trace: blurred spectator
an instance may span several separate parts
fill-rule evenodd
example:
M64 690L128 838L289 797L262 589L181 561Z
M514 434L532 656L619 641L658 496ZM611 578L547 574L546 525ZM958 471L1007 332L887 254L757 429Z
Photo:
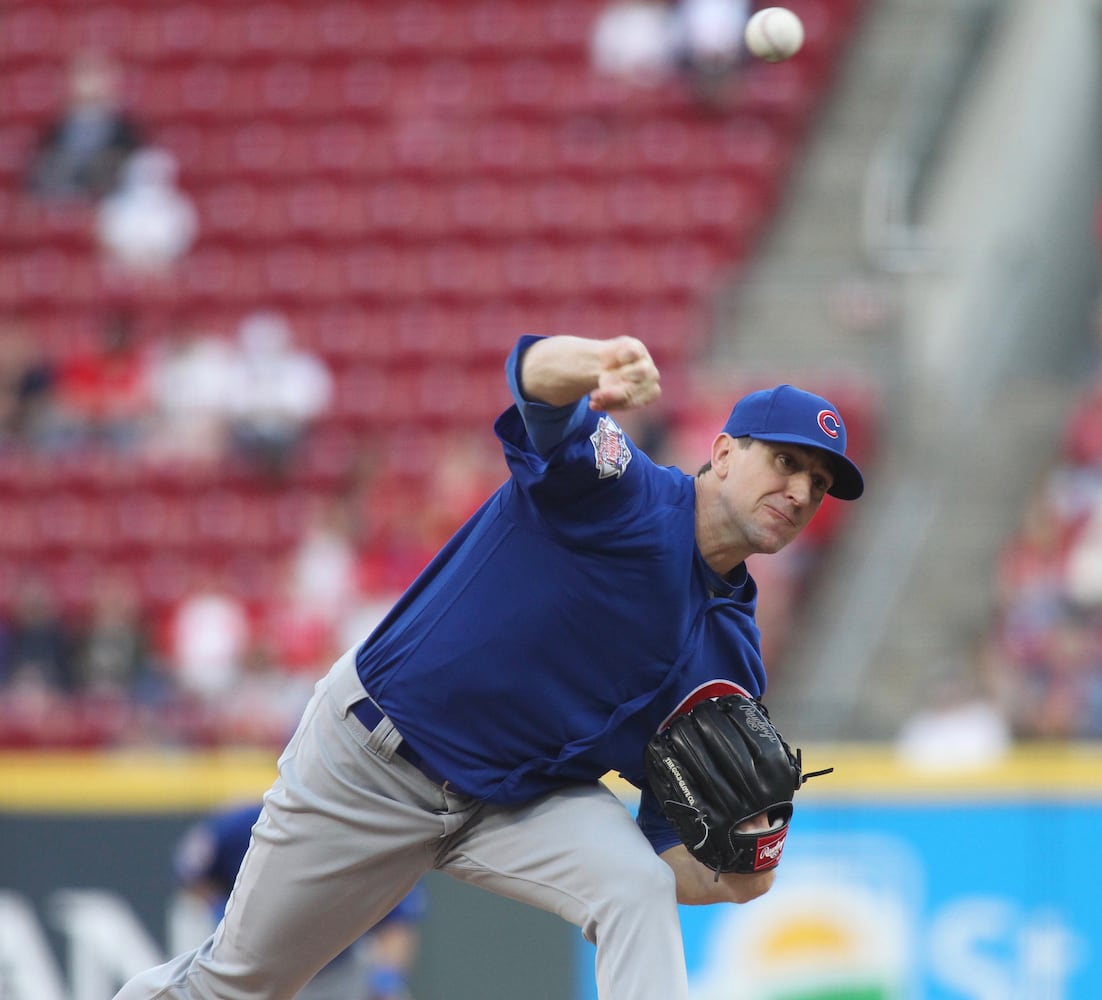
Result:
M1102 737L1102 645L1099 641L1098 623L1070 609L1066 615L1052 623L1040 642L1024 650L998 647L996 652L1004 658L998 665L1002 703L1017 735L1028 740L1068 740Z
M234 370L237 363L235 344L229 336L197 331L182 325L175 328L152 352L149 369L149 385L153 414L153 420L148 445L152 457L174 463L180 461L204 464L214 462L225 453L228 441L227 410L234 382Z
M599 73L643 86L654 86L670 78L674 70L675 42L671 4L662 0L613 0L603 8L595 23L591 38L590 55L593 68Z
M91 608L87 625L81 630L75 663L75 684L80 693L97 697L130 696L144 683L149 672L148 662L151 652L147 623L138 590L130 579L120 573L106 572L94 582L90 595Z
M499 450L483 435L464 430L438 433L433 457L431 487L425 490L424 504L428 521L429 542L434 549L443 544L477 509L488 495L506 479L507 471Z
M45 690L64 693L72 690L74 683L73 668L74 638L71 627L58 605L54 591L45 577L31 576L23 579L17 587L0 654L0 685L10 690Z
M56 416L53 393L56 375L54 367L42 353L24 319L18 315L0 319L0 446L11 443L24 443L32 445L47 445L55 429Z
M313 605L300 603L297 597L297 587L293 558L290 558L279 578L271 582L269 598L264 602L258 628L272 649L277 650L281 666L290 676L310 678L313 683L325 670L327 665L350 645L341 646L338 630L330 616Z
M116 267L125 278L163 277L170 273L178 260L190 249L198 230L198 215L192 201L176 187L177 165L173 156L164 149L144 148L134 153L124 164L119 186L100 202L97 211L97 237L108 262Z
M1019 528L1004 545L996 566L996 594L1003 638L1017 648L1029 646L1062 614L1066 603L1065 579L1071 532L1060 516L1048 489L1039 489L1026 507Z
M1095 508L1075 535L1070 545L1067 559L1065 584L1067 595L1077 605L1085 608L1102 609L1102 505Z
M1089 383L1073 405L1072 410L1065 422L1065 432L1063 444L1064 453L1069 461L1080 466L1099 466L1102 462L1102 382Z
M121 69L111 56L101 52L87 51L77 55L69 66L67 105L45 131L28 169L26 187L35 194L50 199L97 199L115 187L121 163L143 143L140 130L121 104Z
M320 500L313 510L292 556L291 597L300 608L319 617L334 626L352 607L358 597L357 576L358 548L350 505L342 498Z
M228 745L266 747L279 750L287 743L309 700L316 682L326 670L324 665L318 664L312 673L294 673L287 669L277 652L277 644L267 635L249 643L242 653L239 671L233 685L233 697L212 700L209 706L211 717L207 726L220 742Z
M60 367L57 397L73 445L100 444L125 450L135 447L146 432L151 411L148 377L148 357L137 342L131 317L124 311L109 314L103 325L99 350L66 360Z
M210 571L198 580L187 595L179 602L171 618L168 653L180 691L206 702L213 702L229 692L240 680L251 641L250 621L244 603L222 583L216 572Z
M381 478L371 484L357 499L357 512L363 526L364 540L358 572L360 590L369 598L396 598L415 578L436 553L436 514L426 502L426 493L419 485Z
M333 393L333 375L318 357L294 346L292 328L284 316L275 312L259 311L246 316L238 330L239 354L229 373L231 381L228 391L231 442L264 472L279 477L288 471L303 433L329 406Z
M1089 376L1066 418L1064 450L1028 503L1018 530L1005 541L998 565L997 588L998 606L990 643L997 667L992 672L1002 706L1017 735L1026 739L1078 739L1102 737L1102 573L1098 572L1102 549L1102 418L1102 396L1097 370Z
M721 105L726 86L744 55L744 29L751 12L749 0L677 0L672 21L673 43L676 59L698 99L709 105Z
M266 601L261 629L290 675L308 678L311 685L324 673L330 663L356 640L345 640L349 620L358 620L364 599L360 591L360 559L359 542L352 505L346 498L318 496L307 510L305 526L283 565L280 578L271 585L271 598Z
M951 665L930 685L928 701L905 721L897 736L896 749L901 760L912 767L929 770L957 770L994 764L1011 749L1012 737L1010 725L997 703L967 669Z

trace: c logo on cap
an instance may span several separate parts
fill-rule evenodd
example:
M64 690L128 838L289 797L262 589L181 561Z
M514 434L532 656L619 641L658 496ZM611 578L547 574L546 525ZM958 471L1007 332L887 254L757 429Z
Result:
M818 412L817 421L820 428L825 434L832 438L838 438L841 426L841 421L838 415L833 411L825 409Z

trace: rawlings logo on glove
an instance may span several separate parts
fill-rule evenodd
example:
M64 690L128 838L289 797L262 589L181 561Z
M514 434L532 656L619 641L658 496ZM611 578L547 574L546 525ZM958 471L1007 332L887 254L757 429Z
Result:
M675 719L649 742L644 758L648 779L667 819L674 825L689 852L718 875L722 872L752 874L777 867L787 838L794 793L811 777L831 772L832 768L803 775L800 751L793 753L774 726L761 702L737 694L704 701ZM771 825L765 831L739 831L738 826L763 815Z

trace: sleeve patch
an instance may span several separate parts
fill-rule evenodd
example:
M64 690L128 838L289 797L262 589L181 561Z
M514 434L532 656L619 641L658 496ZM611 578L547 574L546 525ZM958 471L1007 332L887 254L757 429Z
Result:
M627 444L624 433L611 417L602 416L599 420L595 431L590 437L595 456L595 466L600 479L622 476L632 458L632 454Z

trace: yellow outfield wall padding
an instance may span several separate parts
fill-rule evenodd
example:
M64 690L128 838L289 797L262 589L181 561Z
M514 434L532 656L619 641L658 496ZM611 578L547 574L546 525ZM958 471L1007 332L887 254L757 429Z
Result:
M141 813L203 810L230 800L258 797L274 780L276 753L265 751L173 752L10 752L0 753L0 811ZM1043 745L1018 748L996 764L947 770L915 769L901 763L890 746L863 744L823 744L803 748L806 770L835 766L835 773L810 781L800 793L801 800L830 802L869 798L898 801L996 801L1012 799L1102 799L1102 744ZM605 782L624 799L634 798L638 792L617 776L609 774Z
M163 753L147 752L75 753L0 753L0 809L11 811L158 812L204 810L235 799L258 798L276 777L276 754L269 752L236 751L211 753Z

